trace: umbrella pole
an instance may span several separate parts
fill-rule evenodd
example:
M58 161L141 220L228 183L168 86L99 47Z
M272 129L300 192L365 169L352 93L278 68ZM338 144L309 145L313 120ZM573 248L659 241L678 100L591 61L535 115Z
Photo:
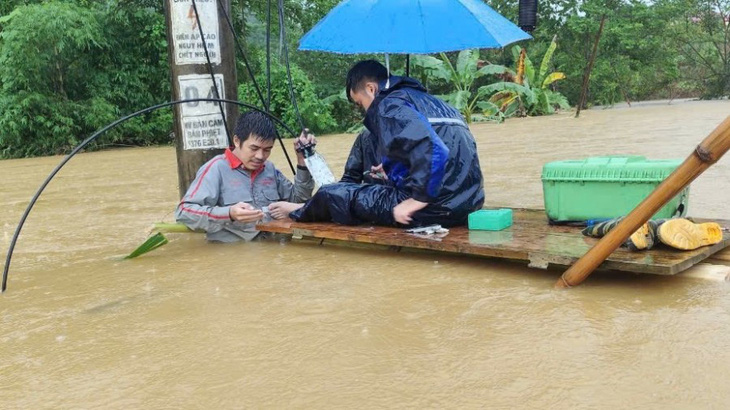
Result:
M410 76L410 54L407 54L406 57L406 65L405 76L408 77Z
M592 248L566 271L554 286L558 288L566 288L580 284L615 250L634 232L645 223L663 206L690 183L724 155L730 148L730 115L708 136L704 139L681 165L671 174L642 202Z
M388 53L385 53L385 62L387 74L387 78L386 82L385 89L389 89L390 87L390 76L389 55Z

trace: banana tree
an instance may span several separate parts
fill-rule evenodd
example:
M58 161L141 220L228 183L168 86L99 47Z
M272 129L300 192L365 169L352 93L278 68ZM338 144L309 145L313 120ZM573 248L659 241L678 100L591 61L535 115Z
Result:
M507 80L480 87L478 91L480 95L491 96L488 100L477 105L482 111L484 115L496 115L500 113L505 117L531 115L544 115L554 113L556 108L566 109L570 108L568 101L563 95L550 89L550 85L557 81L566 78L562 72L549 72L550 62L557 46L555 36L543 57L538 72L527 55L525 49L519 46L513 47L512 52L517 65L515 70L499 65L490 65L483 67L484 71L501 76Z
M493 69L489 65L479 68L479 50L462 50L458 55L455 67L444 53L440 53L440 58L430 56L418 55L413 57L412 61L415 66L421 69L428 78L449 83L455 89L452 93L438 96L458 109L464 117L467 123L471 123L474 113L482 110L479 106L479 102L486 102L487 94L475 88L476 80L481 77L492 73Z

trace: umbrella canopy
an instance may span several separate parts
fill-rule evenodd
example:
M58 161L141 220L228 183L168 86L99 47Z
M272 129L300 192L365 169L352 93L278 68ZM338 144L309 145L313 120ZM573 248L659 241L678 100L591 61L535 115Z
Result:
M513 42L533 38L480 0L344 0L335 7L301 39L299 49L349 54L372 53L426 54L475 48L502 48Z

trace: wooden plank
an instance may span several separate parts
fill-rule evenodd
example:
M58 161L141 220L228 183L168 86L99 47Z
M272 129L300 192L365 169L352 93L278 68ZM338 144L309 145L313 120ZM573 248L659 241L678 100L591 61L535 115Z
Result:
M711 256L712 259L717 260L719 261L730 262L730 249L724 249Z
M469 255L527 261L532 267L545 268L549 265L569 266L589 250L598 240L582 236L580 227L550 226L542 210L513 209L513 226L501 231L470 231L465 227L451 228L449 234L425 236L407 233L399 228L372 226L345 226L332 223L299 223L275 221L258 225L259 230L292 235L296 238L308 237L389 246L412 248ZM722 242L710 247L705 247L692 251L678 251L659 246L649 251L631 252L625 249L618 249L601 265L601 269L665 275L674 275L700 262L730 245L730 236L725 235ZM717 221L726 227L730 227L730 221Z

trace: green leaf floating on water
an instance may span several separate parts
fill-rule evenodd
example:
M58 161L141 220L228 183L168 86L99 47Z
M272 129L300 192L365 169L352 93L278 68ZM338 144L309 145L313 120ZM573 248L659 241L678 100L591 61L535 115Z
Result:
M156 234L148 238L145 242L132 252L123 259L132 259L156 249L168 243L168 239L160 232L157 232Z

